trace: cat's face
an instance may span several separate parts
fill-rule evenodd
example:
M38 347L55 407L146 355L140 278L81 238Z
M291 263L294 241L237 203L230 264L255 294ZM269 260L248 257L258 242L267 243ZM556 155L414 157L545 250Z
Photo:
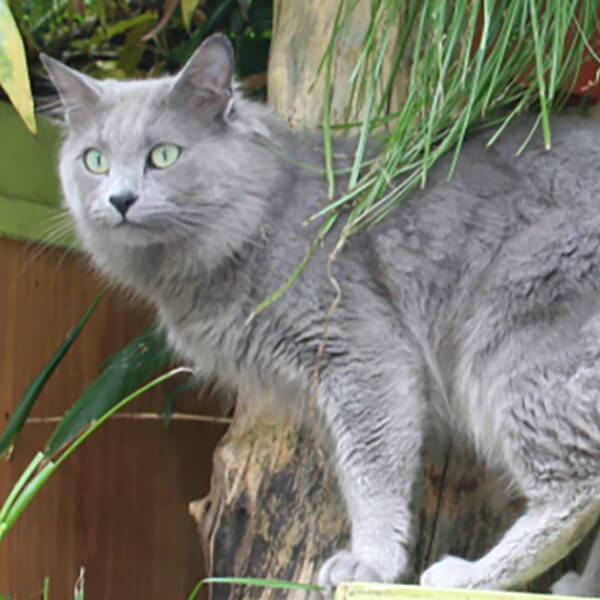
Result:
M145 81L96 81L46 57L44 63L59 93L65 112L68 132L61 152L60 171L65 198L84 242L93 237L95 252L99 243L126 247L191 241L214 252L235 246L239 240L235 222L251 223L260 211L260 205L240 192L239 180L236 189L233 175L229 177L244 156L248 143L230 127L227 117L231 108L233 63L231 46L224 36L211 36L196 52L177 76Z

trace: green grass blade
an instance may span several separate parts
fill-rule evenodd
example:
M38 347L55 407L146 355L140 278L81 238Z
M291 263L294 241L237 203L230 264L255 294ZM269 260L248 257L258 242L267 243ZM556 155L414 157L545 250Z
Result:
M322 123L323 143L325 158L325 164L328 189L328 199L332 200L335 193L335 175L333 167L333 158L331 120L331 105L333 97L332 86L333 61L335 49L335 44L330 43L326 56L325 65L325 70L324 103ZM345 1L340 0L334 23L332 38L333 41L339 32Z
M304 591L313 591L320 592L324 591L324 587L313 584L304 584L274 579L237 577L209 577L198 582L188 597L188 600L194 600L203 586L210 584L217 584L240 585L250 586L274 589L278 589Z
M74 439L81 431L107 411L118 401L136 389L169 363L173 358L163 335L152 326L124 347L112 357L98 378L94 381L69 410L55 431L49 442L45 452L50 456L57 452L60 448Z
M0 523L4 522L8 513L9 513L19 495L30 479L32 475L45 458L44 454L42 452L38 452L31 461L21 476L13 486L9 494L0 511Z
M140 387L118 402L113 404L107 411L98 418L84 431L79 431L78 435L55 461L48 460L45 454L40 452L36 455L11 491L0 512L0 543L16 521L50 477L71 454L92 434L114 414L124 406L148 390L182 372L190 372L187 368L181 367L172 370L156 378Z
M70 332L59 347L55 354L39 375L31 382L24 394L23 398L13 412L0 438L0 455L4 454L13 442L15 438L23 426L45 385L50 377L62 360L98 305L103 295L102 293L94 301L80 320Z
M153 379L135 390L118 402L112 404L112 406L96 419L92 421L84 431L80 431L77 438L73 440L56 461L55 460L56 467L60 466L79 446L103 424L113 415L126 405L149 390L158 385L181 373L191 373L190 369L186 367L179 367L168 371L168 372Z
M300 276L316 250L335 223L338 217L338 211L328 217L310 246L301 262L284 284L269 297L259 304L252 312L245 323L249 323L257 314L261 312L282 296L297 280Z
M52 461L45 463L21 491L13 503L5 518L0 523L0 542L12 527L18 518L23 512L49 478L55 471L58 465Z
M551 139L549 119L549 111L546 88L545 77L545 69L543 57L544 53L543 41L539 30L538 15L538 11L535 0L529 0L529 4L534 42L536 72L537 84L539 92L539 99L541 112L545 146L548 150L551 146Z

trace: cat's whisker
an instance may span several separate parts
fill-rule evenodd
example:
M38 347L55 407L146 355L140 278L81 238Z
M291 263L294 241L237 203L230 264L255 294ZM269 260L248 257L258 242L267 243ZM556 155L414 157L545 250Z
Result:
M59 247L54 243L60 240L66 235L74 230L74 226L71 218L66 211L62 210L62 214L53 215L49 217L45 227L42 228L40 232L41 240L29 240L25 246L29 252L27 258L17 273L16 279L20 279L25 271L30 265L38 260L46 253Z
M77 249L73 247L62 247L61 250L59 259L56 264L55 273L57 273L62 267L65 261L72 256L79 253Z

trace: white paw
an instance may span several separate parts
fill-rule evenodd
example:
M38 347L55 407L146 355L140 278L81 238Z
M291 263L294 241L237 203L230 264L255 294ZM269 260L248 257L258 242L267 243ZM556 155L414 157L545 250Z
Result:
M473 583L473 574L474 566L472 562L453 556L447 556L426 569L420 576L420 584L424 586L443 588L463 588L474 587Z
M600 585L596 582L588 580L581 575L574 571L568 571L551 586L551 592L553 595L572 596L580 596L595 597L600 595Z
M318 581L319 585L327 587L334 587L343 582L355 581L372 582L382 581L382 578L374 567L366 563L351 552L345 551L340 551L332 556L324 563L319 572Z
M551 586L551 593L554 595L564 595L569 596L574 595L578 595L576 590L578 589L581 577L576 571L568 571Z

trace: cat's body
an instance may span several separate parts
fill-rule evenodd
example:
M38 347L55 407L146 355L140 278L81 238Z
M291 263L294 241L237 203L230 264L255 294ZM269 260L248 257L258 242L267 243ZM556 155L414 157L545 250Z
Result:
M480 135L467 142L453 180L447 183L448 161L432 170L426 189L414 194L387 220L352 237L333 261L330 257L335 231L284 296L247 322L252 310L281 286L305 257L318 226L302 224L326 202L327 185L323 174L297 164L323 165L317 137L296 138L262 108L242 102L231 108L231 54L222 36L208 39L178 78L133 83L93 82L49 61L48 67L65 104L69 127L61 158L61 174L66 197L84 243L95 263L113 279L132 287L156 306L174 348L202 371L233 383L250 402L266 394L302 409L313 393L333 443L334 460L352 523L352 549L335 554L321 569L320 581L330 585L346 579L395 580L410 568L410 555L416 535L409 505L418 492L423 436L428 423L449 424L452 432L472 443L486 462L507 472L513 484L529 499L528 509L490 552L473 563L449 556L428 569L420 580L438 586L518 587L563 556L591 526L600 509L600 178L596 174L600 153L600 126L588 121L567 119L555 122L552 151L546 152L535 142L523 157L514 156L532 123L517 124L487 151ZM149 152L165 143L182 148L168 168L149 167ZM89 148L101 150L112 158L106 173L87 172L81 157Z

